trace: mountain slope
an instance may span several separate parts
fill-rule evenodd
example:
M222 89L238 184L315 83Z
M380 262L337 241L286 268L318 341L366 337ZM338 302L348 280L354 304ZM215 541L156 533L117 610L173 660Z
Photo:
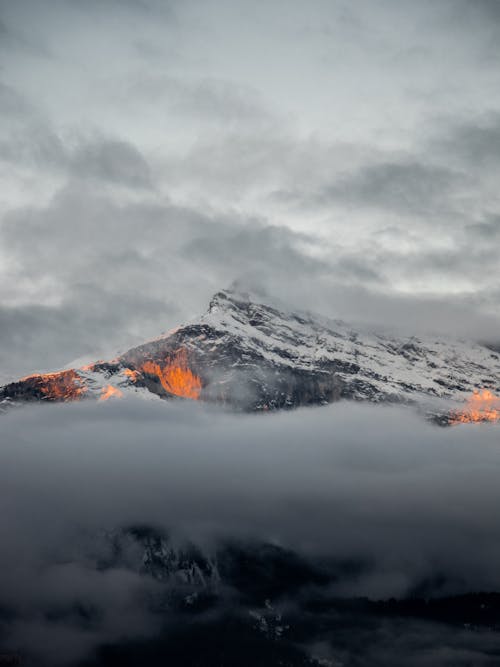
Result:
M30 376L0 388L0 399L4 404L31 401L65 401L92 398L101 400L134 392L142 396L167 398L175 396L212 402L243 410L268 410L329 403L343 398L347 399L435 406L435 413L443 412L441 401L462 402L479 390L497 392L500 388L500 357L497 352L476 343L422 337L400 338L368 331L355 330L344 322L296 313L285 313L235 292L221 291L212 298L207 313L198 319L163 336L131 349L114 360L50 374Z

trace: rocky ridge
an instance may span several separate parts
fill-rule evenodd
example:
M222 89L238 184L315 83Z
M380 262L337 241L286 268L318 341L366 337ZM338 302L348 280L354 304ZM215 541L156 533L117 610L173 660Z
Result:
M421 336L401 337L353 327L339 320L332 320L304 313L285 312L251 299L248 295L227 290L215 294L206 313L199 318L160 337L133 348L111 361L100 361L81 368L30 376L0 388L0 400L3 405L42 401L67 401L87 399L106 399L133 393L148 398L187 398L200 400L246 411L261 411L325 404L342 399L373 402L417 405L441 419L447 412L449 404L461 405L476 390L500 391L500 356L497 351L475 342Z

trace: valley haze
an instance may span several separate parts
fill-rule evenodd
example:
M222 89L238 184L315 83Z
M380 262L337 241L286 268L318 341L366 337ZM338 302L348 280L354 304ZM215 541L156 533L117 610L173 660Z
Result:
M207 623L212 615L236 609L245 616L269 597L288 623L294 616L293 609L304 597L385 599L412 596L439 597L499 589L500 535L497 518L500 459L497 430L489 425L467 425L454 429L438 429L403 408L340 404L271 415L234 415L196 403L148 402L130 398L107 405L94 403L39 407L10 412L2 417L3 444L0 453L0 476L4 505L1 521L2 534L9 536L1 551L2 628L11 651L20 646L27 664L77 664L102 645L149 639L162 631L167 638L186 613L175 609L165 619L158 611L158 599L168 609L169 591L177 584L142 561L141 548L115 555L107 535L131 526L151 526L176 544L191 543L210 556L228 539L241 544L270 544L314 564L330 577L301 581L283 591L259 592L261 574L256 569L247 586L257 585L255 597L245 601L234 582L216 581L217 594L225 601L221 609L202 610L188 623ZM427 620L416 644L412 623L396 632L401 647L386 664L397 665L411 657L420 665L430 650L435 665L449 664L439 654L454 647L456 664L466 665L471 654L478 664L488 664L489 650L500 650L495 629L478 627L454 643L464 627L435 626ZM329 659L366 660L366 664L395 641L395 637L375 638L362 657L354 637L348 642L321 629L292 642L311 656L310 642L324 642ZM213 581L188 585L183 595L212 591Z

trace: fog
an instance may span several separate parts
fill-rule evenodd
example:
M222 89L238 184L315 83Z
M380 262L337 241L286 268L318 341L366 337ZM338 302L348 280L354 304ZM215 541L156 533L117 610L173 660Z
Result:
M499 590L500 527L498 523L500 450L498 446L498 429L493 425L469 425L442 429L427 423L408 409L343 404L270 415L233 415L191 403L126 400L100 405L82 404L16 409L1 417L0 480L3 501L0 526L3 542L0 554L0 607L11 611L1 622L9 645L43 657L51 664L79 659L102 642L153 634L159 621L151 616L145 601L159 586L157 581L126 568L124 564L104 570L94 567L101 535L133 524L154 525L209 552L223 539L266 542L290 549L308 559L343 559L368 565L356 575L331 584L334 595L379 598L406 596L424 582L443 577L439 594ZM89 628L46 611L78 603L98 611L99 623Z

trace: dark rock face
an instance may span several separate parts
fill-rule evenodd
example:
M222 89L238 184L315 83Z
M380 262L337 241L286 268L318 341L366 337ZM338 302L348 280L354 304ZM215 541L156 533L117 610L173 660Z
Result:
M151 342L129 351L120 358L120 363L132 369L140 369L146 359L161 363L168 357L174 357L177 350L186 350L190 370L201 379L202 387L199 399L243 410L268 410L329 403L341 397L343 382L330 368L309 370L270 362L260 351L249 348L242 339L204 324L186 326L166 339ZM162 392L155 378L144 378L145 386L156 393Z
M398 338L369 331L355 330L347 324L305 314L286 313L264 304L254 302L244 295L225 291L214 296L205 315L167 335L133 348L114 360L52 374L32 376L0 388L0 405L37 401L65 401L85 399L102 399L134 392L165 398L179 397L194 398L244 411L261 411L327 404L340 399L386 403L421 404L446 400L464 401L474 390L486 387L494 392L500 390L500 357L488 347L474 343L420 338ZM441 417L446 411L436 409L437 423L443 423Z
M81 399L84 395L86 390L85 384L75 369L69 369L58 372L46 374L36 374L22 379L17 382L12 383L0 389L0 400L5 399L16 401L34 402L48 400L72 401Z
M497 664L500 653L500 593L490 592L449 595L443 592L447 582L440 577L420 582L406 595L397 599L376 599L339 595L336 591L371 571L372 563L351 559L341 560L302 554L273 544L257 541L227 541L214 544L208 552L192 544L176 542L162 531L144 526L123 529L109 535L111 558L96 565L102 570L118 567L155 582L155 595L148 600L149 610L155 620L164 621L157 634L144 640L127 640L102 646L81 667L96 667L145 664L152 665L226 666L247 665L336 667L430 665L438 667Z

